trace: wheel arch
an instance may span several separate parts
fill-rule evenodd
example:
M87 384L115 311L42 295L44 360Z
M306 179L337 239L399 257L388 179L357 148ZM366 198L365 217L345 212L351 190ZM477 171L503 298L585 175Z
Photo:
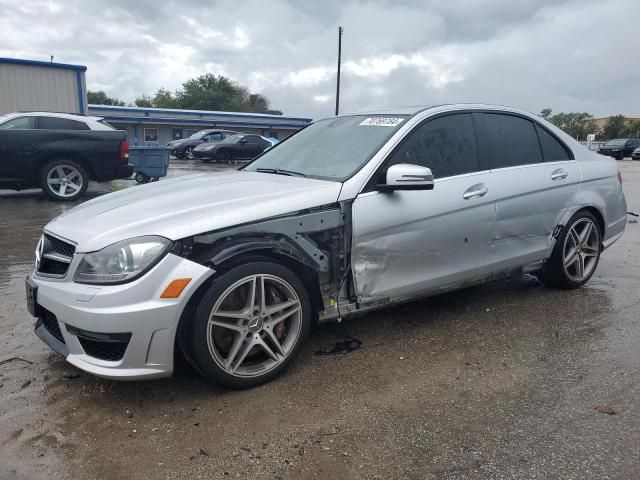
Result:
M43 174L46 167L53 161L72 161L79 164L86 172L90 180L96 180L96 173L92 163L81 155L78 154L55 152L47 155L41 160L37 175L39 176Z
M591 213L595 218L600 229L601 237L601 245L604 241L605 237L606 225L603 214L600 207L595 204L592 203L586 204L575 205L571 208L567 209L560 220L557 224L549 249L547 257L549 257L553 251L556 239L561 230L574 215L582 211Z
M250 238L245 238L228 241L222 247L211 246L203 251L195 253L191 259L196 262L210 266L216 272L196 289L188 301L182 313L178 323L174 348L178 346L185 357L189 357L187 345L187 326L190 319L194 314L200 302L207 291L215 281L218 274L228 271L235 267L254 261L271 261L282 265L292 270L307 288L308 293L312 303L312 318L315 324L318 319L318 314L324 307L318 272L303 260L304 252L293 253L297 250L295 245L289 242L283 243L267 236L254 236ZM286 244L290 249L284 248Z

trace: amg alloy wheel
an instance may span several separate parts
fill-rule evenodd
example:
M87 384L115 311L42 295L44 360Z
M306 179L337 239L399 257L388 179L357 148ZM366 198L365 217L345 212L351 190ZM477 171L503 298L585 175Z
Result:
M247 388L269 381L280 373L290 362L299 350L308 332L310 324L310 304L306 290L296 275L286 267L272 262L261 262L242 265L225 273L212 285L199 306L192 326L191 339L193 355L199 369L209 378L232 388Z
M544 279L549 284L562 288L575 288L584 284L591 278L598 264L601 252L601 232L598 222L590 212L582 211L575 214L567 224L558 238L551 257L545 266Z
M187 147L185 150L184 154L184 158L188 159L190 160L194 158L193 149L192 147Z

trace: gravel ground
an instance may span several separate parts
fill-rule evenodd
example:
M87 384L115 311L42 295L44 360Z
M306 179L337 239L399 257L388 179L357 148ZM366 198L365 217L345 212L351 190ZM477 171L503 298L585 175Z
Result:
M34 247L45 223L72 205L48 202L40 192L0 192L0 368L0 479L180 479L184 478L471 479L629 479L640 478L640 293L639 224L630 219L625 236L604 254L596 274L587 287L570 292L546 288L531 276L489 284L373 313L357 319L316 329L294 366L276 381L246 392L227 391L204 382L182 361L171 379L123 384L99 379L72 368L33 335L34 322L24 307L24 278L32 268ZM640 211L640 162L620 162L630 211ZM315 351L329 348L346 337L359 339L363 346L348 355L316 356ZM227 168L175 160L169 175ZM90 196L136 184L131 180L91 188Z

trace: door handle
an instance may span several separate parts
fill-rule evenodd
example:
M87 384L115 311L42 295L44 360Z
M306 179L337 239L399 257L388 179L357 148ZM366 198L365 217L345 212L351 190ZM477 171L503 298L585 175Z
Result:
M567 178L569 174L569 172L563 169L558 169L553 171L551 175L551 179L555 181Z
M481 197L487 194L489 190L487 186L481 183L474 185L465 191L463 195L463 199L467 199L466 200L478 197Z

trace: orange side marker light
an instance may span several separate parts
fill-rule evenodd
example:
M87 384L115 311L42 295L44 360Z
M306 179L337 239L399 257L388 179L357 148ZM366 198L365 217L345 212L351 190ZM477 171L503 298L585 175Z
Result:
M186 287L191 282L192 278L178 278L170 282L161 295L160 298L178 298Z

